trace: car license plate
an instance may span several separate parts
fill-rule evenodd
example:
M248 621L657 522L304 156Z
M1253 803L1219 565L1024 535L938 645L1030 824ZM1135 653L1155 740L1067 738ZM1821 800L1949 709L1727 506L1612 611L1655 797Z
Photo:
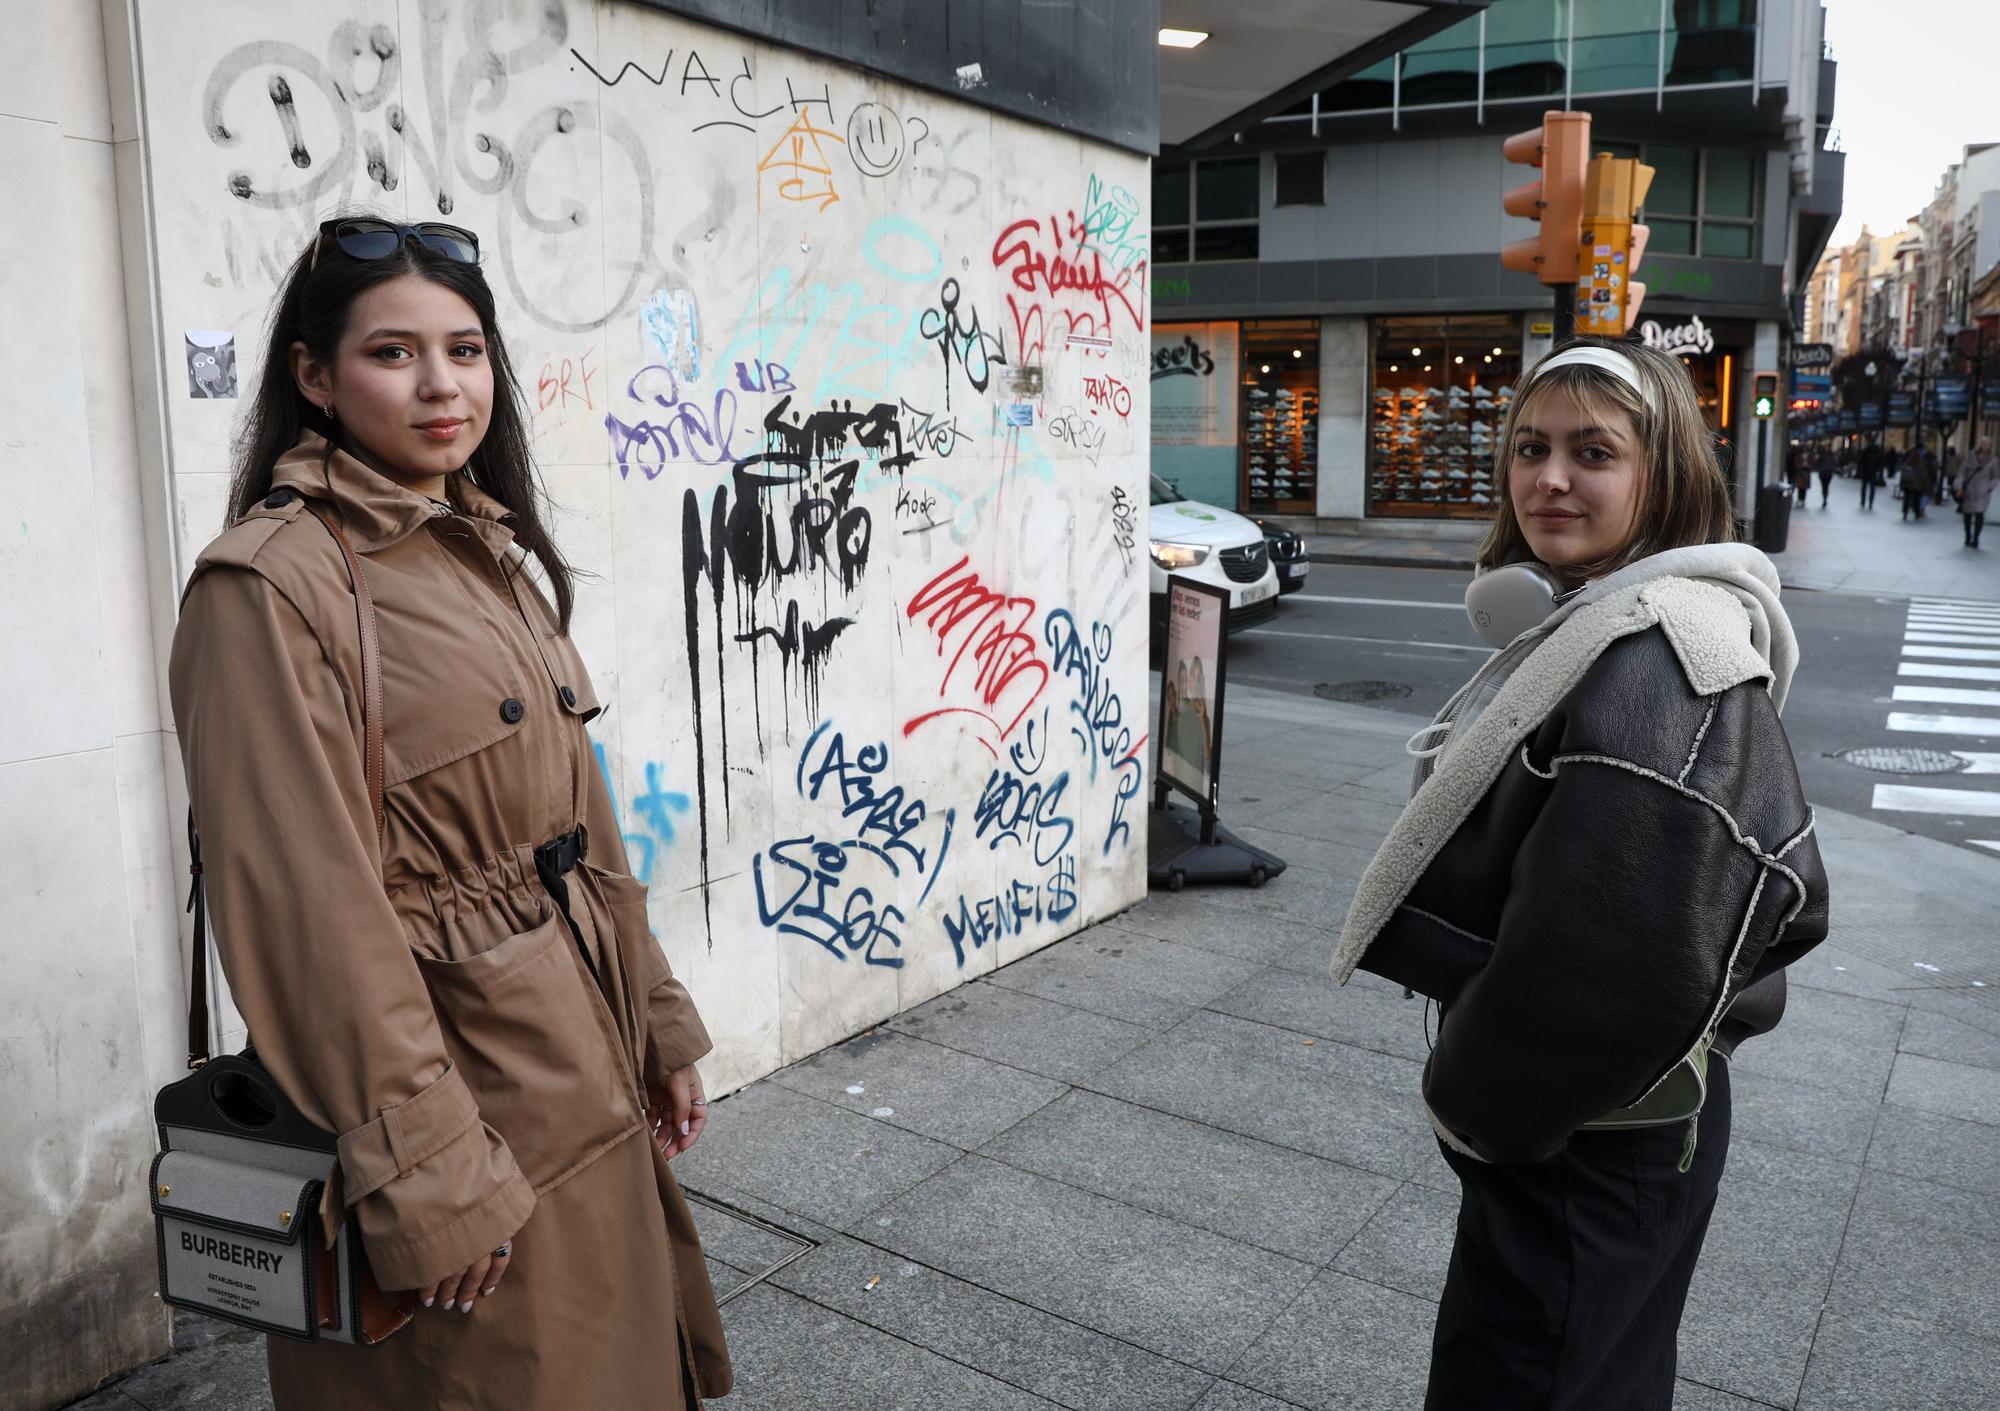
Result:
M1281 565L1281 570L1287 579L1302 578L1306 576L1308 564L1304 562L1295 562Z
M1261 583L1242 590L1237 602L1237 606L1245 606L1257 603L1273 595L1277 590L1277 583L1273 582Z

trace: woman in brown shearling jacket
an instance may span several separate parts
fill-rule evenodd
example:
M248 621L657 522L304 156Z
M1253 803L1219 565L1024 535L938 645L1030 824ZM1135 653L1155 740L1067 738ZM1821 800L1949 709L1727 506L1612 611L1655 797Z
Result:
M171 662L171 686L219 954L259 1055L293 1103L340 1139L328 1215L355 1220L381 1286L419 1292L411 1326L374 1347L270 1338L267 1359L276 1406L284 1408L690 1408L729 1389L731 1372L694 1225L667 1162L698 1139L707 1108L694 1064L710 1047L702 1022L647 928L645 887L632 877L585 725L601 709L568 634L571 576L543 529L519 406L472 235L447 226L330 221L293 268L281 299L232 494L232 526L202 553L187 589ZM359 555L379 626L386 810L381 846L365 776L360 629L340 547L311 511L332 513ZM533 554L561 610L553 609L523 571Z

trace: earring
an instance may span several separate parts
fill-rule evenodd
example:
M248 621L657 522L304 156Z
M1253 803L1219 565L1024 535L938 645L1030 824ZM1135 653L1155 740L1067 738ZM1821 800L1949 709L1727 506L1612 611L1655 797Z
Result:
M320 408L329 421L333 421L338 422L337 413L330 400Z

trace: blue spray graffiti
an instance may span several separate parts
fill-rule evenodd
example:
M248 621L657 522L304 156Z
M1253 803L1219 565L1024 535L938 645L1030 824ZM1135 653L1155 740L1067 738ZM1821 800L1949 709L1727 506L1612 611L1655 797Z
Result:
M671 369L683 381L694 383L701 380L701 352L698 308L691 290L659 290L644 301L639 311L641 327L661 362Z
M1108 667L1114 641L1110 625L1092 621L1088 643L1072 613L1060 608L1049 611L1044 624L1044 639L1051 649L1056 675L1070 678L1073 688L1071 733L1080 741L1094 781L1101 763L1119 776L1102 852L1108 854L1115 841L1130 839L1130 826L1124 815L1128 805L1141 792L1143 773L1141 753L1147 737L1143 735L1134 740L1132 727L1124 722L1122 698L1112 687Z
M908 798L901 785L887 785L888 745L874 742L850 753L842 734L823 721L801 750L794 782L802 802L838 801L842 831L852 835L835 841L811 834L779 840L752 861L761 924L810 940L841 961L858 952L866 964L895 969L903 967L901 924L908 918L898 905L877 903L874 889L888 879L900 879L906 867L927 879L916 906L923 906L948 856L956 812L948 808L935 835L927 826L933 817L926 802Z
M1006 883L998 894L974 900L960 896L955 913L946 913L942 920L960 968L964 967L970 953L976 953L1001 936L1024 934L1030 926L1046 921L1059 923L1069 918L1078 907L1075 857L1066 853L1044 879L1017 879Z
M663 788L663 765L649 760L644 766L645 788L631 802L638 830L622 834L633 876L640 881L650 884L657 861L674 842L676 835L674 816L688 814L691 801L686 793ZM609 797L613 815L624 823L604 744L593 743L595 757Z

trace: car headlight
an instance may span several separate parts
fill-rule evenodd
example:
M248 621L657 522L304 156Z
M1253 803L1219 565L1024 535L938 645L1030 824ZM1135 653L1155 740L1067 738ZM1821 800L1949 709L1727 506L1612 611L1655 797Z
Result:
M1155 541L1150 544L1150 551L1153 561L1164 570L1170 571L1196 566L1204 562L1210 552L1207 547Z

